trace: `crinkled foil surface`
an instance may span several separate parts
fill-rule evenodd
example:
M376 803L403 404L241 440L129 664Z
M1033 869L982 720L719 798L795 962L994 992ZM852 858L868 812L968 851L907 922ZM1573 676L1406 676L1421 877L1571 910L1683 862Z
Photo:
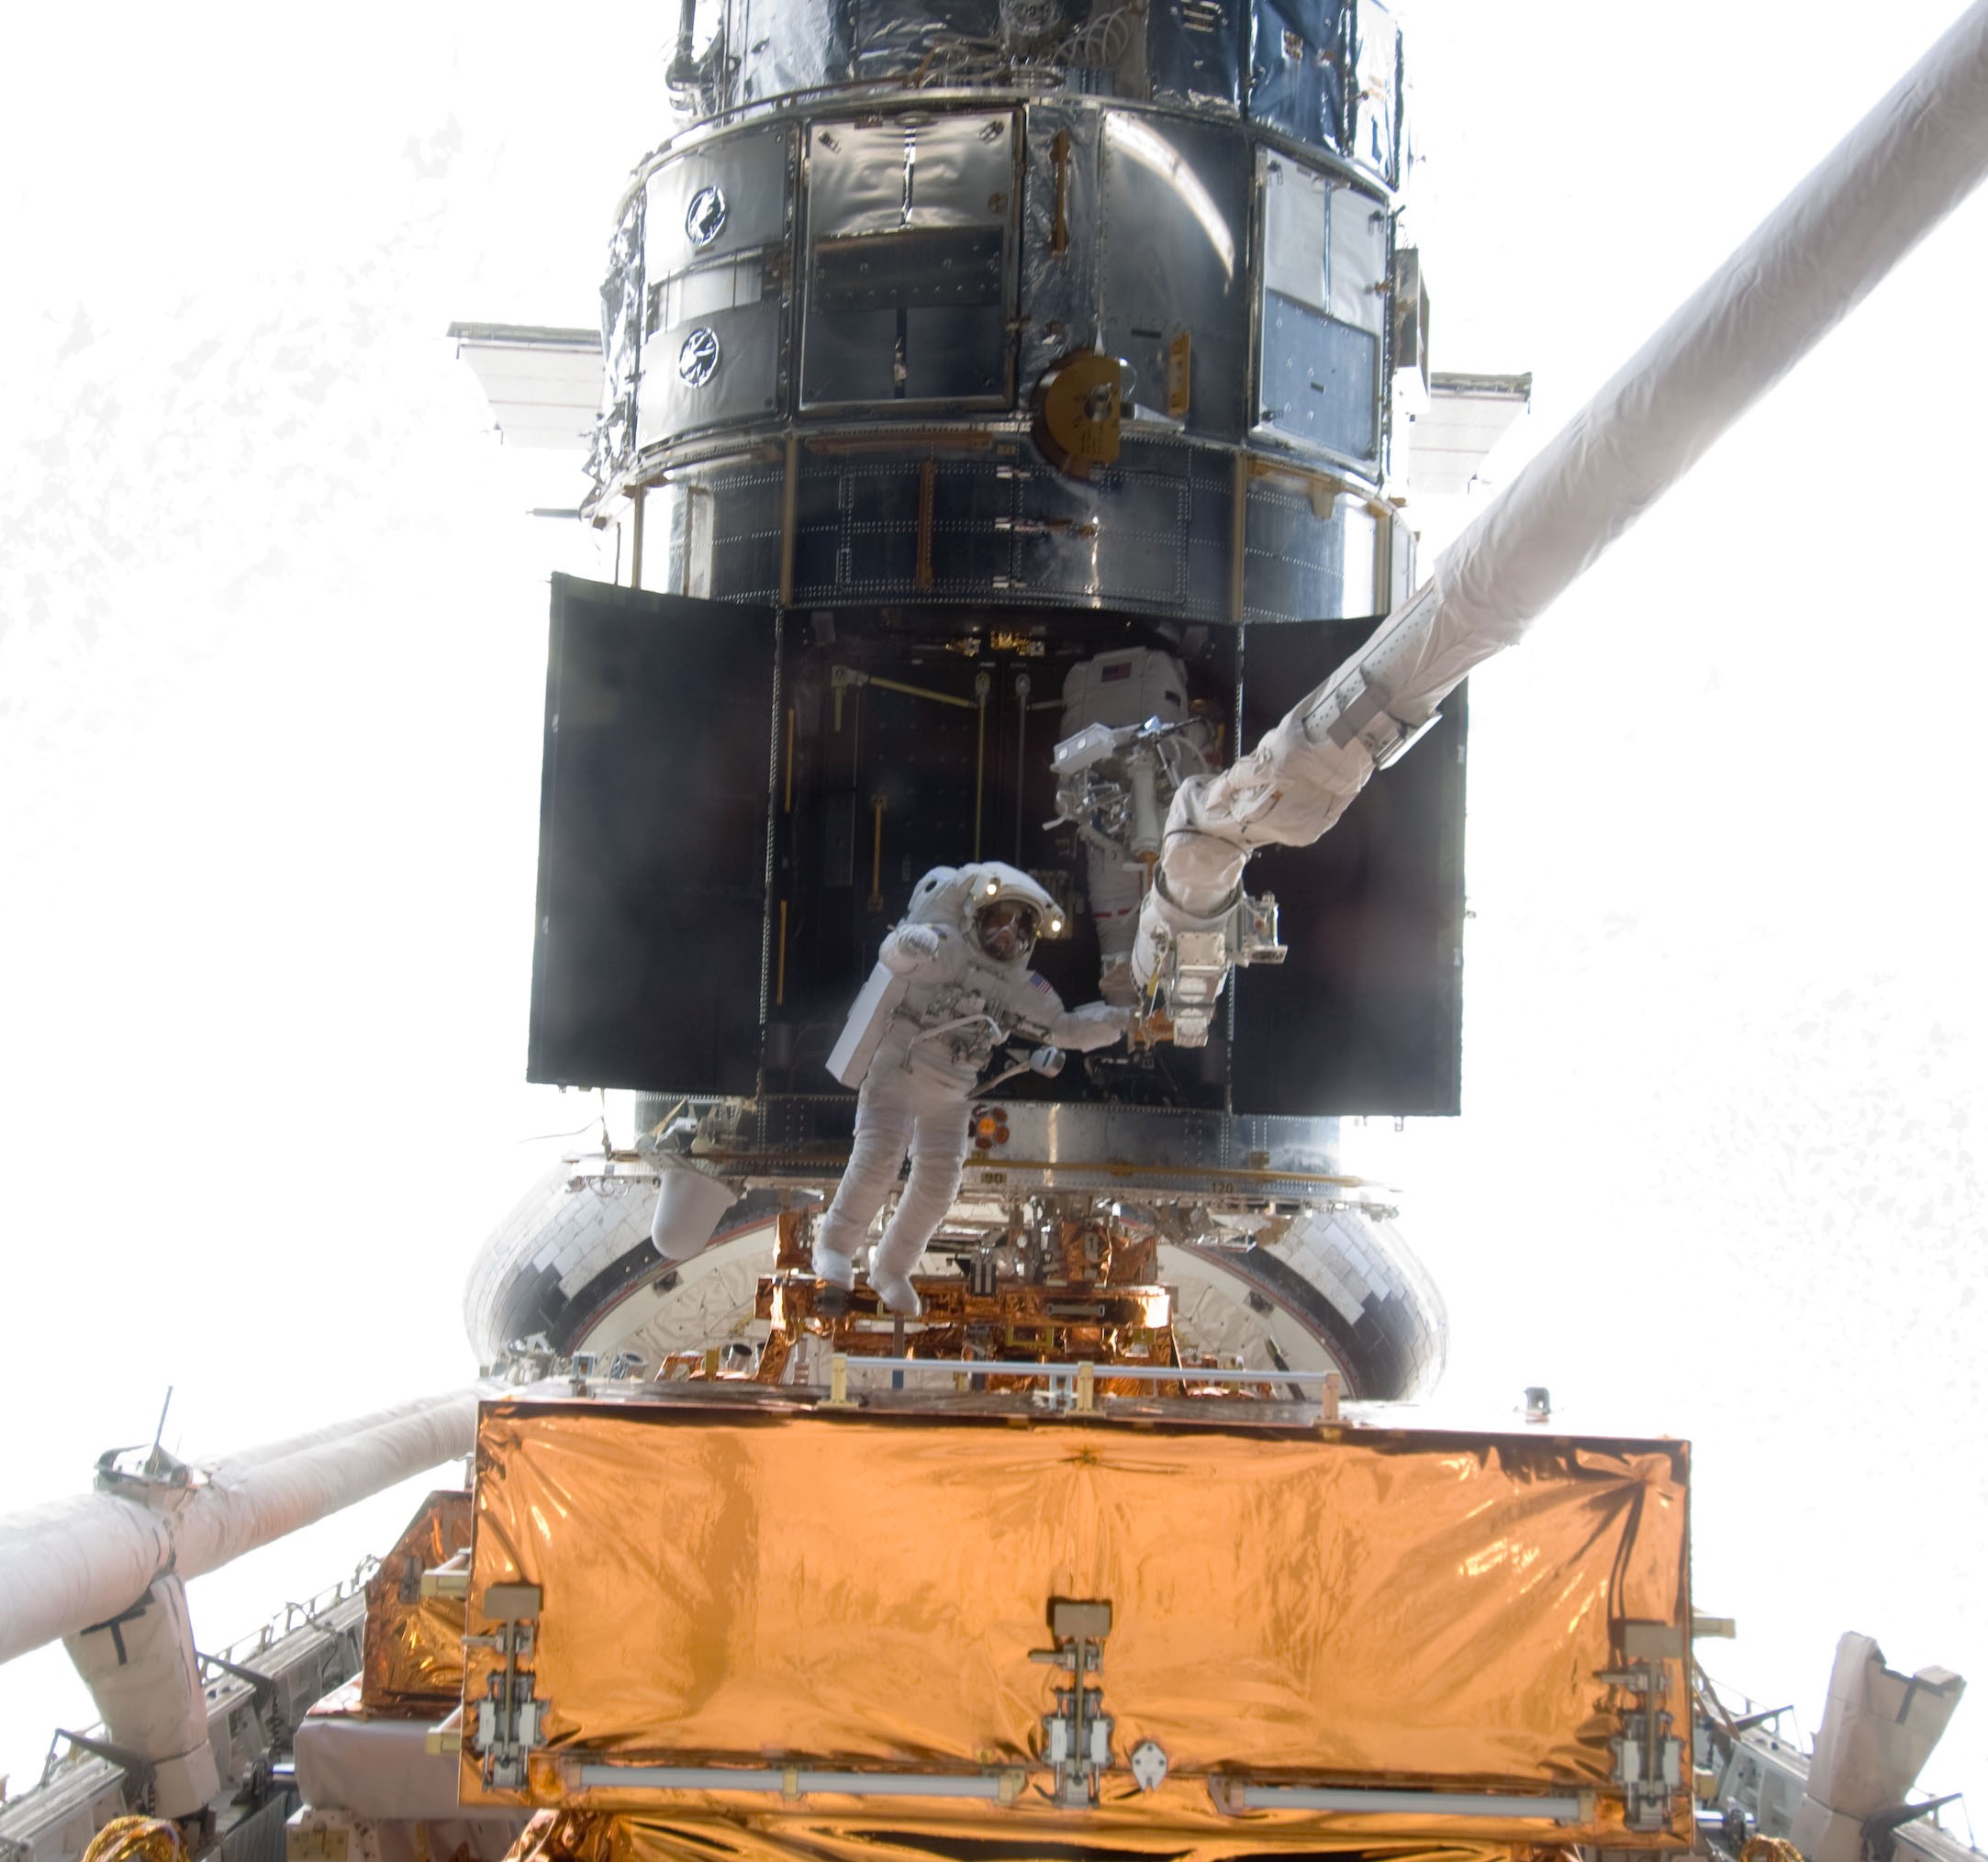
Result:
M543 1588L535 1669L550 1748L532 1758L532 1799L576 1802L571 1756L966 1768L1030 1763L1059 1671L1028 1658L1046 1647L1051 1598L1107 1599L1114 1613L1098 1679L1119 1755L1156 1739L1189 1800L1205 1805L1207 1773L1489 1788L1605 1786L1619 1700L1596 1676L1614 1663L1612 1621L1687 1622L1687 1451L1682 1444L1357 1430L1288 1432L1057 1420L732 1414L509 1400L486 1406L480 1424L471 1628L488 1585L522 1579ZM467 1695L480 1697L492 1655L472 1653ZM487 1798L466 1755L464 1798ZM1684 1675L1670 1663L1670 1700L1684 1705ZM620 1791L591 1801L627 1810L641 1801Z
M1036 1854L1067 1862L1088 1856L1107 1858L1155 1857L1155 1862L1240 1862L1266 1856L1360 1857L1366 1862L1566 1862L1566 1852L1518 1844L1397 1841L1359 1834L1321 1834L1316 1826L1269 1825L1256 1820L1184 1831L1126 1816L1111 1805L1084 1817L1029 1814L1023 1830L1009 1830L1005 1812L998 1825L1010 1840L962 1833L959 1823L910 1806L904 1815L741 1814L706 1822L578 1811L541 1810L511 1849L506 1862L984 1862L991 1855L1012 1857Z
M394 1717L417 1714L438 1717L460 1700L463 1680L465 1604L462 1599L420 1596L421 1573L436 1567L471 1543L471 1496L461 1491L437 1491L430 1494L367 1586L362 1668L362 1700L366 1712Z

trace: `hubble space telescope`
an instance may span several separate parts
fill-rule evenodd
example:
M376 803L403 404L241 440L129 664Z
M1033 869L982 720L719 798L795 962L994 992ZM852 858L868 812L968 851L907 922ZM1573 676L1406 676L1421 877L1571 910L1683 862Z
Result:
M1134 1203L1197 1260L1206 1344L1261 1367L1339 1372L1361 1396L1407 1395L1441 1359L1441 1311L1388 1223L1338 1169L1339 1121L1458 1109L1465 708L1460 691L1346 830L1319 849L1266 856L1214 899L1168 888L1168 811L1256 742L1415 588L1414 537L1401 505L1413 430L1451 474L1525 405L1525 380L1430 377L1420 264L1394 238L1404 157L1400 34L1382 7L1335 4L1247 17L1199 7L688 10L673 78L689 125L638 168L619 210L600 339L566 344L607 371L588 384L589 519L613 534L618 585L554 584L530 1062L534 1080L638 1091L642 1120L674 1129L657 1161L756 1199L715 1213L725 1231L833 1187L855 1109L829 1056L880 947L925 872L999 859L1061 906L1033 964L1064 1002L1102 998L1130 1012L1125 1042L1007 1080L986 1098L964 1187L980 1204L938 1235L955 1258L1012 1242L1011 1211L1030 1196ZM594 1294L540 1276L473 1319L491 1350L525 1336L607 1356L631 1344L581 1322ZM562 340L485 325L461 333L504 419L537 398ZM697 1253L718 1191L676 1182L650 1265Z

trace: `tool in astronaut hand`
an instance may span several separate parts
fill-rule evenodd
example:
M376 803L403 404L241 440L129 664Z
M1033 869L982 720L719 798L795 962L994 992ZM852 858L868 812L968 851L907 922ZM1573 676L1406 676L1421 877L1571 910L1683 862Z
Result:
M888 1310L916 1317L921 1306L909 1275L957 1193L969 1142L969 1100L999 1046L1020 1036L1034 1049L1000 1078L1026 1069L1054 1075L1066 1049L1094 1050L1116 1042L1128 1027L1129 1011L1100 1001L1067 1010L1052 987L1027 966L1039 931L1059 931L1064 915L1044 888L1013 866L988 862L931 869L915 886L906 916L888 936L827 1064L836 1079L860 1089L849 1165L815 1235L811 1264L818 1277L845 1288L854 1287L856 1254L909 1151L911 1169L903 1194L873 1254L868 1282Z

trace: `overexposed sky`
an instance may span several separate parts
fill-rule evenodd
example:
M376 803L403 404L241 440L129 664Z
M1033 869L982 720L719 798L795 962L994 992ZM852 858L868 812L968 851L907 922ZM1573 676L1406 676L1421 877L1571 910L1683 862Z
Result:
M9 26L20 85L0 127L8 276L0 309L0 1090L10 1182L0 1229L12 1388L8 1507L78 1489L101 1447L148 1438L166 1383L177 1386L169 1444L218 1452L463 1377L459 1287L475 1246L558 1147L519 1141L586 1124L588 1105L522 1087L547 571L583 563L581 541L522 509L575 501L555 461L505 452L441 330L455 317L586 324L621 177L665 129L660 82L674 16L564 27L441 9L304 16L112 10ZM1988 1025L1980 932L1982 387L1971 356L1988 263L1988 206L1973 202L1927 244L1509 657L1474 679L1464 1119L1354 1135L1448 1297L1454 1352L1446 1403L1503 1421L1525 1383L1549 1383L1570 1424L1692 1436L1699 1606L1741 1619L1741 1644L1701 1651L1713 1673L1814 1716L1837 1633L1867 1629L1907 1667L1938 1660L1988 1680L1988 1621L1971 1573L1983 1521L1983 1128ZM1422 0L1408 16L1419 173L1411 214L1433 290L1438 368L1534 371L1536 409L1504 466L1547 436L1933 39L1951 7L1894 0L1880 30L1848 0L1743 0L1695 13ZM396 1494L194 1587L196 1631L216 1645L389 1541L410 1500ZM31 1774L54 1721L91 1715L59 1654L0 1668L0 1771ZM1927 1777L1988 1789L1982 1708L1967 1705Z

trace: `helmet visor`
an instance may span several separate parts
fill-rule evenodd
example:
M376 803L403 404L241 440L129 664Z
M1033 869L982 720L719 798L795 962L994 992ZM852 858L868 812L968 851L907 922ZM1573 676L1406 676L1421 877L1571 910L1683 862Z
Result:
M975 917L975 932L981 949L990 957L1004 963L1021 960L1032 953L1039 930L1036 909L1026 901L1010 898L994 900L982 907Z

